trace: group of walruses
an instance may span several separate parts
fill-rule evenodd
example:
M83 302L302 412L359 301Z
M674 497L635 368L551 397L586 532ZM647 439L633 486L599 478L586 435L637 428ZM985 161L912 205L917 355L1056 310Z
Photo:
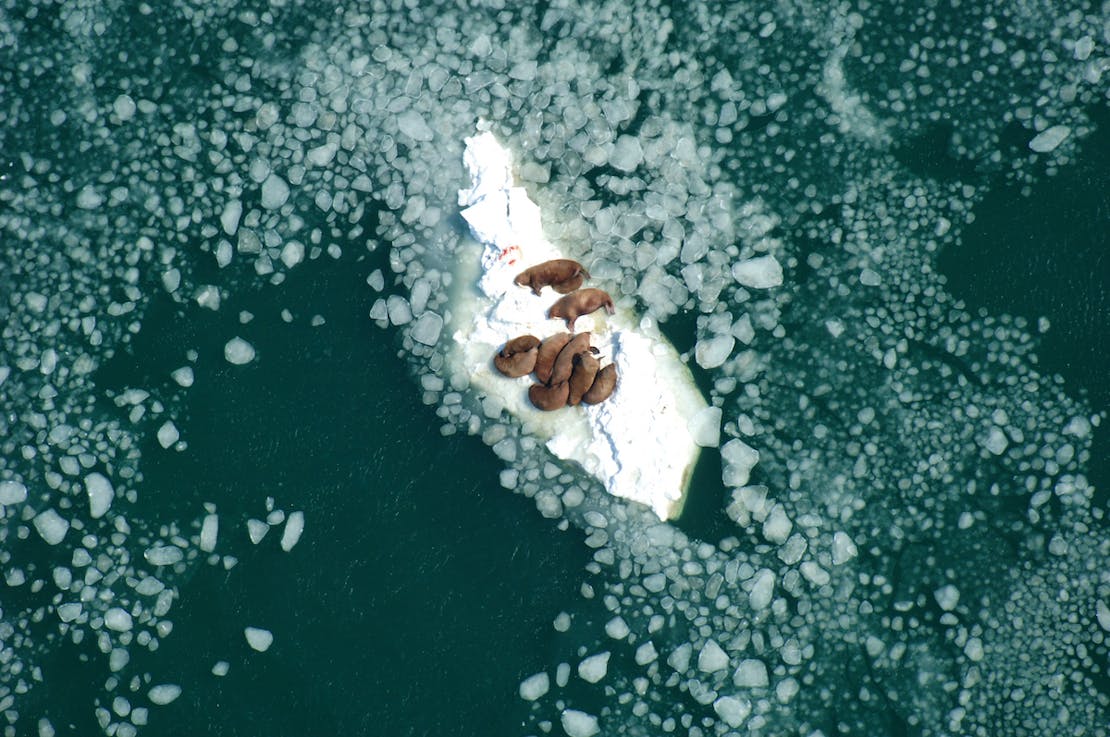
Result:
M529 399L536 408L547 411L580 404L597 404L608 398L614 390L617 382L617 372L614 363L601 368L597 348L590 346L590 332L573 334L562 331L542 341L533 335L522 335L507 342L493 357L493 364L501 374L515 379L533 373L538 381L529 388ZM544 262L525 270L513 280L518 285L528 287L538 296L546 285L564 296L552 305L547 314L550 319L564 319L572 332L577 318L604 307L610 315L614 312L612 298L602 290L594 288L579 289L584 279L591 277L582 265L571 259L557 259Z

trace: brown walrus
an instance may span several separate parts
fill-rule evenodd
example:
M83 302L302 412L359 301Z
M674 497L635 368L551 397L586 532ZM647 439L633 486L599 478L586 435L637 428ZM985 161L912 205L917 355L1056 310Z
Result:
M595 288L585 288L569 294L556 301L548 311L548 318L553 319L565 319L569 329L573 331L575 321L578 317L591 313L600 308L604 307L610 316L615 311L611 297L605 291Z
M617 381L617 373L615 365L611 363L599 370L590 387L581 397L581 401L586 404L597 404L608 398L614 391Z
M544 384L548 384L556 358L562 349L573 337L568 333L558 333L547 338L540 344L534 370L537 379Z
M566 294L575 290L582 284L583 277L590 278L589 274L581 264L571 259L556 259L543 262L527 269L514 279L514 284L530 287L535 294L540 296L543 286L551 286L556 291L562 294Z
M538 409L548 411L560 409L566 405L569 388L568 382L564 382L551 386L536 384L532 385L529 390L529 398L532 404Z
M532 371L535 365L538 354L539 339L531 335L523 335L508 341L505 345L493 358L494 365L500 373L510 378L517 378L526 375Z
M590 333L586 332L574 336L563 348L559 353L553 365L550 377L546 383L553 385L569 380L573 369L574 356L584 351L591 350L590 343Z
M600 366L599 360L589 352L583 352L575 355L573 360L574 366L568 382L569 387L567 404L573 406L579 404L584 394L592 387Z

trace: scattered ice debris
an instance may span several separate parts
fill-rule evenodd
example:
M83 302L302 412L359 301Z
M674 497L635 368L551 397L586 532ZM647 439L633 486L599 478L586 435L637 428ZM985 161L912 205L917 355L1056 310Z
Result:
M586 658L580 662L577 669L579 677L589 683L596 683L603 679L607 672L610 652L606 651Z
M249 538L253 544L257 544L263 539L270 529L269 525L263 521L251 518L246 521Z
M170 704L178 698L181 694L182 690L180 686L172 684L159 684L150 688L147 695L152 704L161 706Z
M172 420L168 420L162 424L157 432L157 438L160 444L163 448L168 449L174 445L179 440L180 436L179 432Z
M116 607L112 607L106 612L104 618L105 625L108 629L120 632L125 632L131 630L133 622L131 615L123 609Z
M194 382L194 373L192 367L185 366L172 371L171 376L175 382L181 386L187 388L192 386Z
M1071 131L1070 127L1066 125L1055 125L1044 130L1031 139L1028 145L1031 150L1038 153L1045 153L1053 151L1070 135Z
M294 511L287 517L280 543L282 550L288 552L297 544L304 530L304 514L300 511Z
M249 626L244 629L245 637L250 647L259 652L264 652L269 649L273 641L273 634L268 630Z
M23 502L27 497L27 491L26 487L22 482L8 480L6 481L0 481L0 505L11 505Z
M199 546L202 551L211 552L215 550L217 542L219 523L219 517L215 514L207 514L204 518L202 524L199 541Z
M214 676L221 677L226 676L230 669L229 662L220 660L216 662L212 667L211 672Z
M578 710L566 709L562 713L560 719L563 729L568 737L593 737L600 733L598 719L594 716Z
M770 255L764 256L756 257L734 264L732 268L732 275L742 285L753 288L766 289L783 285L783 269L775 257Z
M50 545L56 545L61 543L70 527L69 521L63 518L53 509L47 509L34 517L34 526L43 540Z
M540 672L528 677L521 682L519 689L520 697L527 701L534 701L545 695L548 691L550 687L549 675L545 672Z
M227 361L235 365L243 365L252 361L255 356L255 350L251 344L239 337L235 337L228 341L224 349L224 356Z

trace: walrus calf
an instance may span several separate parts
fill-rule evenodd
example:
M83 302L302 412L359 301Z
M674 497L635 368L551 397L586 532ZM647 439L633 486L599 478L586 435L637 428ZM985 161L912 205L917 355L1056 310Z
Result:
M527 375L534 369L538 355L539 339L531 335L523 335L508 341L505 345L493 358L494 365L500 373L510 378L516 378Z
M548 385L554 364L560 352L573 337L568 333L559 333L545 339L539 346L534 371L538 381Z
M593 288L585 288L569 294L556 301L548 311L548 318L553 319L565 319L569 329L573 331L575 322L578 317L591 313L603 307L611 315L615 311L612 299L604 290Z
M592 387L600 366L599 360L589 352L583 352L575 355L573 360L574 366L568 382L568 395L567 404L571 406L578 405L587 391Z
M581 398L582 403L593 405L601 402L608 398L614 391L618 379L615 364L611 363L598 371L589 390L584 393Z
M526 269L514 279L514 283L520 286L527 286L538 296L544 286L550 286L559 293L566 294L575 290L582 284L583 278L590 278L589 274L581 264L571 259L557 259L544 262Z
M553 365L551 373L546 383L553 385L568 381L573 369L575 355L590 350L590 333L586 332L574 336L560 351Z
M529 390L529 399L535 408L545 411L553 411L566 406L569 389L568 381L550 386L539 384L532 385Z

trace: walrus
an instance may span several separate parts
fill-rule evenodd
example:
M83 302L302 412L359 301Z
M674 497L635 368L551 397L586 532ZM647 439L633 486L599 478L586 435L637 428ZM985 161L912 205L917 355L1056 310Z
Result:
M523 335L508 341L505 345L493 358L494 365L500 373L510 378L517 378L526 375L531 372L534 368L538 354L539 339L531 335Z
M614 391L618 378L615 364L610 363L598 371L591 386L581 397L582 403L593 405L601 402L608 398Z
M582 284L583 277L590 278L589 274L581 264L571 259L557 259L544 262L526 269L514 279L514 283L520 286L527 286L538 296L544 286L550 286L559 293L566 294L575 290Z
M584 351L591 350L590 343L590 333L586 332L574 336L563 348L559 353L553 365L550 377L546 383L553 385L569 380L573 367L574 356Z
M594 288L585 288L569 294L556 301L548 311L548 318L553 319L565 319L569 329L573 332L575 320L579 317L591 313L603 306L610 315L615 313L612 299L605 291Z
M560 409L566 405L569 388L568 381L550 386L539 384L533 384L529 390L529 398L532 404L540 410L549 411Z
M573 337L568 333L558 333L547 338L540 344L534 368L534 372L538 380L546 385L549 381L554 363L561 350Z
M571 406L579 404L584 394L592 387L600 366L599 360L589 352L582 352L575 355L573 360L574 366L568 382L568 395L567 404Z

